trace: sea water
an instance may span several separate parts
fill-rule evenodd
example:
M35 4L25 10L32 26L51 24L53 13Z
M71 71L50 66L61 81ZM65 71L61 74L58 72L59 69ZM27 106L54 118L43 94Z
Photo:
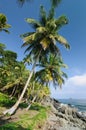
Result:
M72 107L76 107L79 111L86 112L86 99L60 99L58 100L62 103L71 105Z

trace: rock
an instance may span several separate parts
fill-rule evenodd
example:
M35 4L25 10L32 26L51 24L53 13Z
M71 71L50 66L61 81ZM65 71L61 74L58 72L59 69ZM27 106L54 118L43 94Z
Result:
M79 112L76 113L76 114L78 118L84 121L85 123L86 121L86 116L83 114Z
M71 105L68 105L61 103L54 99L49 98L47 99L45 104L49 105L50 107L51 105L51 113L50 113L47 121L45 126L43 130L86 130L86 113L82 112L84 113L78 111L76 108L71 107Z

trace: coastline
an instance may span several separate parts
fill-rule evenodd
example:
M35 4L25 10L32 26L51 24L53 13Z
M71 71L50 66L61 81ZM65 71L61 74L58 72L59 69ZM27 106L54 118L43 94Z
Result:
M43 130L86 130L86 112L82 112L78 111L78 109L74 107L72 107L69 105L62 103L61 103L58 101L57 100L48 98L46 101L43 102L45 102L44 105L52 107L51 108L51 110L48 115L47 120L43 128Z
M73 107L78 108L78 111L86 112L86 99L75 99L69 98L71 99L59 99L60 102L64 104L68 104L72 107L75 108Z

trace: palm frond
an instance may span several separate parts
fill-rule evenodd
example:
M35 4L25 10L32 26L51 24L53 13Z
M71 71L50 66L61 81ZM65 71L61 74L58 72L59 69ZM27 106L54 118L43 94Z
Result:
M51 0L52 5L54 8L60 4L61 0Z
M26 32L28 33L21 34L20 37L23 38L24 38L30 35L36 33L34 32Z
M57 34L56 36L55 34L55 38L57 41L58 42L65 46L67 49L70 49L70 46L67 40L62 36Z
M42 33L44 36L46 32L47 31L45 27L39 27L35 30L39 33Z
M1 13L0 14L0 31L4 31L8 33L10 32L8 30L6 30L12 26L6 23L7 21L7 19L5 15Z
M58 86L60 86L60 89L65 82L64 79L60 76L57 77Z
M53 35L51 34L50 33L49 37L51 41L54 45L56 45L56 41Z
M47 18L46 13L46 12L43 6L40 6L40 22L43 23L41 24L45 26Z
M50 20L54 18L54 16L55 12L54 7L52 7L49 12L47 19L48 20Z
M67 79L68 78L67 74L62 71L62 76Z
M26 18L26 22L32 25L33 28L35 29L41 26L40 22L37 21L31 18Z
M51 54L59 55L60 56L61 55L60 50L57 46L52 44L53 43L50 43L49 48L48 47L47 51L50 50L48 51L52 53Z
M59 18L55 20L55 23L57 27L56 29L59 29L64 25L68 24L68 18L64 15L60 16Z
M3 31L9 34L10 32L6 29L2 29Z
M6 24L6 26L5 24L3 28L6 29L10 28L12 26L8 24Z

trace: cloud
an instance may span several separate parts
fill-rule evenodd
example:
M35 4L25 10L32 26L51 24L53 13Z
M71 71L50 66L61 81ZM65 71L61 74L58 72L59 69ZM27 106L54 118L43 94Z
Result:
M82 74L84 75L78 75L80 76L77 75L72 77L68 79L67 84L67 85L70 84L76 86L86 86L86 74Z
M51 90L51 96L57 98L85 98L86 100L86 73L81 75L76 75L72 77L69 78L65 83L65 85L63 85L61 90L58 88L55 90L52 85Z

